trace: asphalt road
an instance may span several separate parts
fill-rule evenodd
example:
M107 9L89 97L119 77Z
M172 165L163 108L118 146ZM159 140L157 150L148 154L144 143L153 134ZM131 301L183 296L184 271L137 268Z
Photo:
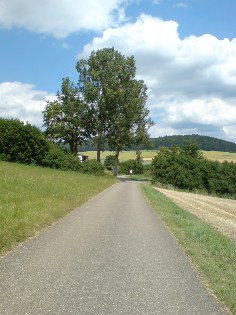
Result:
M38 236L30 240L13 252L4 257L0 263L0 314L16 315L21 314L65 314L103 314L107 315L120 314L134 315L142 314L149 315L153 314L174 315L195 314L210 315L225 314L213 296L208 293L201 283L195 271L187 258L179 248L155 212L148 204L140 192L138 184L134 182L121 182L108 189L82 206Z

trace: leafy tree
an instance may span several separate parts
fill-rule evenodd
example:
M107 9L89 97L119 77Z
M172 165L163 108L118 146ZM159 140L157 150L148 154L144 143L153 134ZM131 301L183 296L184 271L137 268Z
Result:
M187 150L178 147L166 148L163 147L154 158L151 165L152 179L153 183L160 183L164 185L171 185L180 189L195 190L204 190L211 194L216 194L222 196L229 196L236 197L236 165L235 163L212 161L202 158L201 154L197 151ZM192 147L188 145L187 147Z
M104 49L92 52L88 60L83 59L78 62L76 67L79 74L79 88L87 105L89 114L89 119L92 125L92 134L95 138L97 146L97 160L100 161L100 153L106 141L111 149L115 151L117 162L118 163L119 152L125 147L136 141L139 142L148 136L147 131L152 123L148 116L149 112L145 106L147 98L147 89L144 83L135 79L135 61L133 56L129 57L124 56L113 48L106 48Z
M129 175L131 169L133 173L131 174L143 174L143 169L144 171L143 165L142 163L137 161L138 160L131 159L123 162L121 162L119 164L119 171L122 175L123 174Z
M37 165L41 165L43 159L49 148L49 145L42 132L37 128L29 124L25 124L19 120L15 119L6 119L0 118L0 159L12 162L17 162L27 164L33 163Z
M138 163L142 163L143 161L143 159L141 155L142 155L142 151L138 150L136 150L136 160Z
M62 79L61 92L57 92L57 99L53 101L48 101L45 109L43 112L44 125L46 128L46 135L50 140L64 144L69 144L70 150L73 153L77 153L78 145L82 144L86 140L87 136L87 129L85 129L86 119L86 107L80 97L78 88L72 83L68 77Z
M200 159L204 157L203 156L202 152L200 152L199 146L196 142L189 140L183 144L183 145L180 150L180 153L189 157Z
M112 170L113 168L114 166L115 168L116 162L116 158L114 154L106 156L104 161L104 165L108 170Z

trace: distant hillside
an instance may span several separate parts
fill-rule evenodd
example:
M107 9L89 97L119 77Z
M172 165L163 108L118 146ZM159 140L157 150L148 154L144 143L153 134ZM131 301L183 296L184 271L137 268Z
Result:
M163 146L170 147L174 145L178 146L182 146L186 141L192 141L196 142L201 150L212 151L232 152L236 152L236 145L235 143L216 138L207 136L196 135L192 134L194 135L182 135L166 136L162 137L154 138L151 139L154 145L153 149L157 149Z
M201 150L211 151L232 152L236 152L236 145L235 143L216 138L207 136L195 135L175 135L173 136L167 136L155 138L150 138L153 144L150 149L154 150L159 148L162 146L170 147L175 145L177 146L181 146L187 141L192 141L196 142ZM78 148L80 152L87 151L96 151L96 147L91 139L88 144L84 144ZM128 151L137 149L133 144L130 148L124 148ZM145 145L139 145L139 149L143 150L146 149ZM108 144L103 147L105 151L109 150Z

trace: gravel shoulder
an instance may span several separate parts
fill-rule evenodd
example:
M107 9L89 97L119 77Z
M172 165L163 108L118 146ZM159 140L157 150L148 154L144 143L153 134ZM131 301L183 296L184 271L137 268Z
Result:
M197 216L212 226L231 239L236 241L236 200L233 200L202 195L196 194L165 189L157 188L158 190L169 198L179 206Z

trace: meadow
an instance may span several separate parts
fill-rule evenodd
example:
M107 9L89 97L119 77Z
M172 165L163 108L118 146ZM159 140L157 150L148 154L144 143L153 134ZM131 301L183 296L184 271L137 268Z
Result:
M202 151L204 157L211 160L217 160L221 162L225 161L232 162L236 162L236 153L223 152L217 151ZM142 155L141 155L144 161L144 163L150 163L153 157L157 154L157 150L142 150ZM119 160L121 161L125 161L129 159L135 159L136 155L135 151L122 151L119 156ZM88 155L89 159L96 159L96 151L86 151L88 152L83 152L84 155ZM110 151L103 151L105 152L101 152L101 159L104 160L107 155L110 155L114 153Z
M12 249L18 244L30 237L34 236L40 230L50 225L54 222L85 202L92 197L117 181L114 177L106 175L101 177L76 173L77 172L62 171L39 167L5 162L0 161L0 255Z

